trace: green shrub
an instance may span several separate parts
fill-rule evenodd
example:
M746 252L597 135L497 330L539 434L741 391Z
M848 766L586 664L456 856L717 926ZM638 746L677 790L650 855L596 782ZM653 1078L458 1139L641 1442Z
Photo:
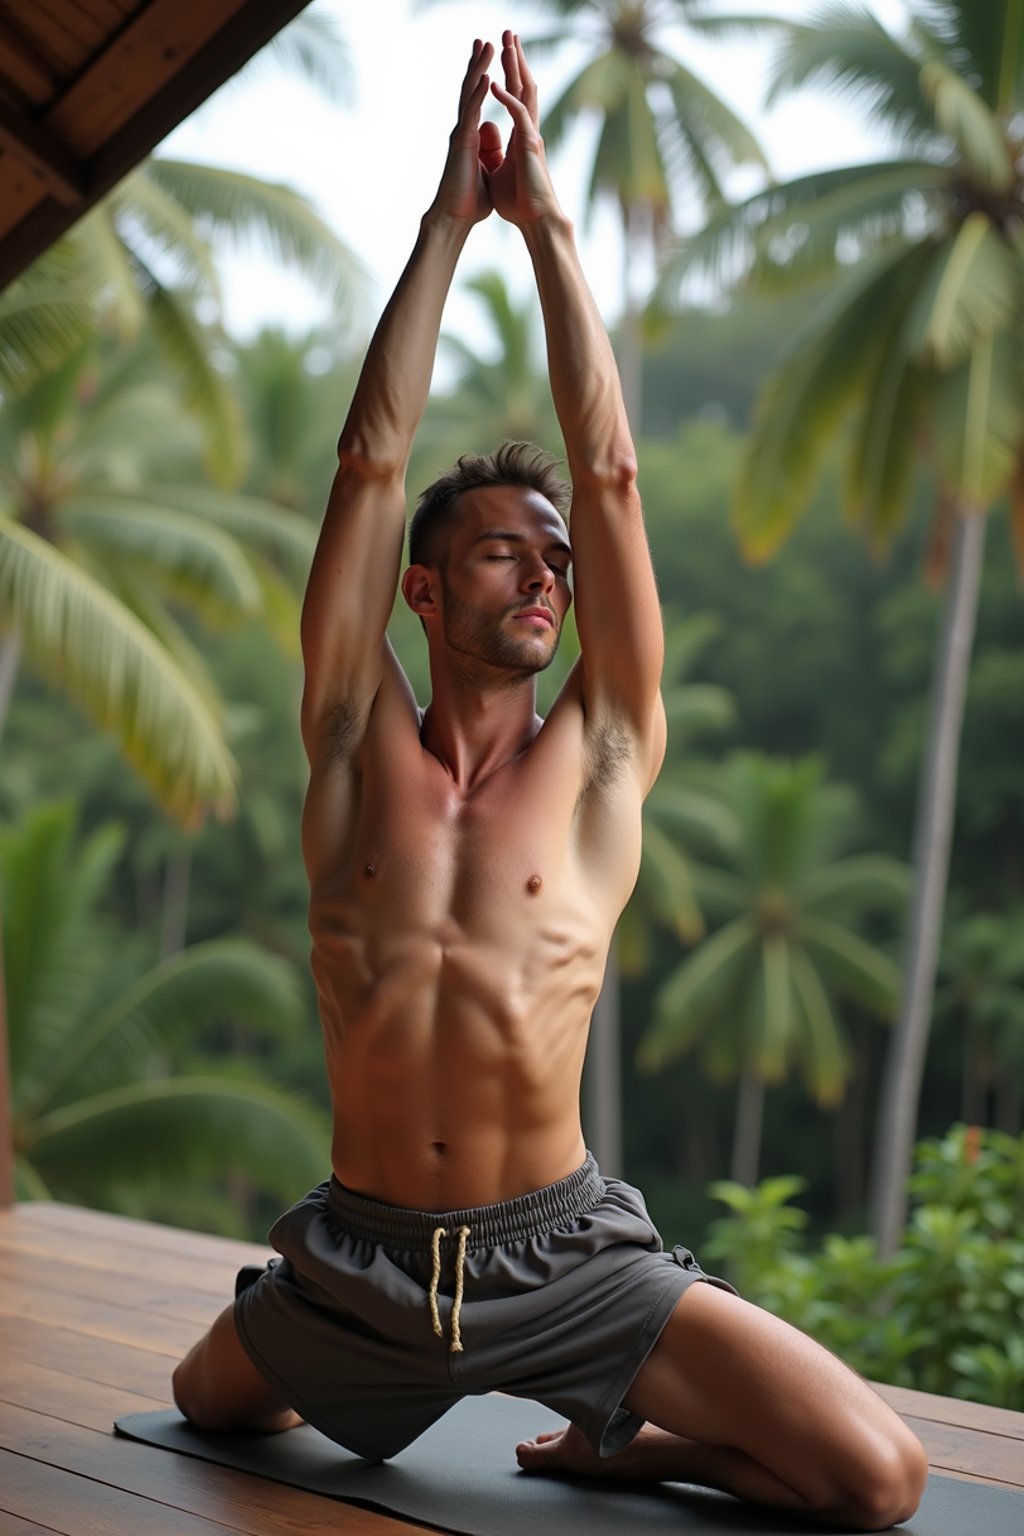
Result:
M888 1260L879 1259L872 1238L827 1236L814 1252L805 1243L806 1214L788 1202L804 1187L801 1179L770 1179L751 1190L725 1181L710 1187L731 1213L713 1222L701 1254L726 1262L728 1274L743 1295L805 1330L869 1379L1024 1410L1024 1138L958 1125L942 1140L919 1144L910 1186L912 1211L902 1247Z

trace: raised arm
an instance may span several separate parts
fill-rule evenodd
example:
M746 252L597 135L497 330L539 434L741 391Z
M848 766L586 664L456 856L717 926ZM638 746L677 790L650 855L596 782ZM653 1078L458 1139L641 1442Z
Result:
M598 725L613 717L631 729L652 778L664 750L664 716L659 694L664 648L660 609L636 481L636 458L612 347L580 266L571 225L559 206L546 165L539 127L537 92L517 36L504 33L502 57L505 84L490 87L512 116L513 128L503 162L490 174L489 185L495 210L521 228L533 265L544 319L551 391L565 443L573 490L570 533L573 555L575 607L581 645L584 701L589 720Z
M301 629L305 676L302 716L303 738L311 759L322 751L325 730L336 731L340 711L350 740L360 735L383 672L386 628L396 589L405 525L405 477L413 440L426 403L444 305L458 259L472 225L491 211L484 173L501 158L500 139L494 124L480 124L480 113L487 91L492 45L476 41L463 83L458 114L438 192L423 220L413 252L373 336L338 445L339 463L306 590Z

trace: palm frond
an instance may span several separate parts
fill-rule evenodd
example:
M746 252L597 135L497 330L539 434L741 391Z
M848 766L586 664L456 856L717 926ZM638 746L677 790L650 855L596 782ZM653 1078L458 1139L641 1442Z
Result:
M177 592L195 592L197 601L211 602L238 614L256 614L260 607L260 589L250 563L236 539L207 522L180 509L162 506L135 496L109 496L100 491L90 493L80 492L61 506L59 524L79 540L86 540L95 552L107 549L131 558L157 579L172 578Z
M801 1020L799 1057L804 1064L804 1078L812 1095L822 1107L832 1107L840 1102L849 1070L849 1058L828 994L811 960L799 944L791 944L789 951L789 964L797 1015Z
M91 288L98 294L102 312L110 319L119 338L127 343L136 339L144 324L145 306L131 254L119 237L115 227L113 206L102 202L80 220L65 240L78 257L83 272Z
M221 484L236 484L244 472L245 446L244 425L236 395L211 358L210 338L196 319L186 298L164 287L151 275L148 308L149 317L162 351L176 371L186 406L195 413L203 427L208 467Z
M763 1002L755 1054L747 1063L765 1083L779 1082L785 1077L788 1049L792 1033L791 1023L793 1011L788 942L780 935L765 934L760 945L760 996Z
M0 615L17 624L23 635L27 660L50 682L61 685L100 727L115 731L127 759L172 814L195 825L210 811L224 816L235 808L235 766L208 705L144 626L93 579L32 532L0 514Z
M53 370L87 341L91 331L90 293L65 243L57 244L0 294L0 390L5 394L18 394L37 377Z
M149 245L173 261L178 280L190 289L200 287L220 304L220 284L208 242L201 237L192 218L178 201L164 190L144 166L133 171L116 187L107 200L114 219L114 227L125 251L131 253L141 232Z
M272 71L276 73L283 71L317 90L331 103L350 104L354 99L356 87L355 72L349 48L331 13L314 9L303 11L270 39L234 78L240 84Z
M675 841L666 835L652 819L645 818L643 830L643 851L637 889L644 903L657 920L674 931L685 943L694 944L704 936L705 926L703 915L695 899L690 864Z
M916 138L934 135L934 125L921 89L921 61L882 25L866 6L842 2L821 7L809 24L792 24L786 31L772 61L767 101L771 104L785 93L808 85L827 88L833 95L850 100L866 111L869 120L885 127L898 136Z
M3 944L10 1059L15 1101L18 1110L34 1090L36 1076L75 1032L92 995L93 983L103 962L96 925L89 921L89 912L105 888L125 838L121 829L113 825L99 829L73 853L75 810L70 801L34 806L20 825L0 831L0 870L3 882Z
M147 162L147 173L196 220L200 231L231 238L239 247L261 247L283 263L293 266L331 301L337 316L344 319L365 287L365 274L361 264L345 243L321 219L308 199L287 186L268 183L240 172L159 157Z
M658 52L651 67L658 81L668 86L674 109L674 122L685 137L700 147L711 163L724 169L752 164L767 172L768 165L765 153L751 130L705 82L675 58Z
M152 1176L183 1178L219 1176L226 1171L237 1169L279 1199L286 1200L318 1180L328 1162L329 1132L322 1112L293 1095L255 1081L194 1077L140 1083L88 1097L43 1117L36 1123L34 1139L26 1151L33 1165L49 1183L74 1188L77 1180L99 1181L124 1176L128 1168L142 1181Z
M948 198L949 170L935 162L912 159L859 164L804 176L780 186L772 186L710 218L701 232L676 242L667 252L656 293L659 303L673 303L683 280L693 276L708 279L717 288L733 284L746 276L777 286L788 275L801 282L821 272L829 272L863 246L904 231L912 220L919 229L937 225Z
M544 114L541 125L545 145L551 152L557 149L576 115L587 112L609 114L620 109L627 90L627 78L622 57L616 51L607 51L588 61Z
M906 864L884 855L869 854L853 856L810 871L799 879L795 887L795 893L804 912L821 907L825 913L839 909L856 913L904 903L908 892L910 873Z
M294 1031L302 1021L304 999L294 968L283 959L243 938L222 938L191 945L157 964L127 987L81 1029L37 1084L35 1111L59 1105L71 1085L78 1096L95 1088L93 1069L114 1055L120 1063L119 1038L128 1031L133 1045L140 1043L147 1052L194 1039L204 1026L232 1021L244 1024L247 1031L276 1038Z
M846 286L834 291L812 338L803 338L790 358L761 391L753 429L737 485L734 522L746 559L756 562L771 558L805 507L825 447L858 394L871 367L885 345L891 331L905 316L908 300L931 253L926 245L886 255L856 272L852 294Z
M917 0L922 20L943 44L949 66L965 77L981 98L995 113L1008 114L1024 74L1024 8L1019 0L987 0L986 5L978 5L975 0Z
M900 968L880 949L849 930L822 916L802 912L799 919L798 935L810 957L833 988L883 1018L890 1018L900 993Z
M642 1036L637 1058L642 1070L654 1070L689 1048L700 1035L726 995L738 985L741 973L757 954L758 940L753 922L748 917L740 917L707 938L670 976L658 992L655 1019Z
M951 139L967 165L972 179L992 191L1005 192L1012 187L1015 175L1014 162L1000 122L965 80L945 63L931 59L923 67L921 73L922 89L933 108L938 128Z
M1024 289L1024 259L998 233L984 212L972 211L950 239L938 246L930 272L925 275L914 302L915 320L920 339L916 348L922 358L944 371L966 360L978 339L1006 326L1019 313Z
M865 533L875 557L884 558L897 531L905 525L910 504L909 494L920 444L920 435L930 398L931 379L911 361L912 327L908 322L894 327L862 392L863 405L850 440L844 487L844 517L849 524Z
M213 525L247 548L254 548L273 556L293 579L304 584L308 576L318 536L318 529L307 517L259 497L239 492L221 493L212 487L165 483L147 488L147 501L151 504L162 504Z
M1020 425L1024 415L1024 338L1018 332L1004 332L992 337L980 338L967 362L939 379L935 386L935 456L942 486L962 512L983 512L1008 491L1015 477L1020 450Z

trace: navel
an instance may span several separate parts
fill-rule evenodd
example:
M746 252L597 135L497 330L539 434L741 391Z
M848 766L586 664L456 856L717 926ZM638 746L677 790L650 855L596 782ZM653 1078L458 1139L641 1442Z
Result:
M540 891L542 886L542 880L539 874L533 874L527 882L526 888L529 894L534 895Z

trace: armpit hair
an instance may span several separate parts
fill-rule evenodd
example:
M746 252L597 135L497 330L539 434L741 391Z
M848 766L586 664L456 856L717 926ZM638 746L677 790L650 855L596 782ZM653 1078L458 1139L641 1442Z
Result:
M358 740L359 712L357 705L351 700L341 700L328 713L325 724L326 754L329 762L344 762L350 758Z
M620 779L633 754L634 744L628 732L619 724L612 722L604 724L588 736L585 763L585 776L581 794L585 796L605 788Z

